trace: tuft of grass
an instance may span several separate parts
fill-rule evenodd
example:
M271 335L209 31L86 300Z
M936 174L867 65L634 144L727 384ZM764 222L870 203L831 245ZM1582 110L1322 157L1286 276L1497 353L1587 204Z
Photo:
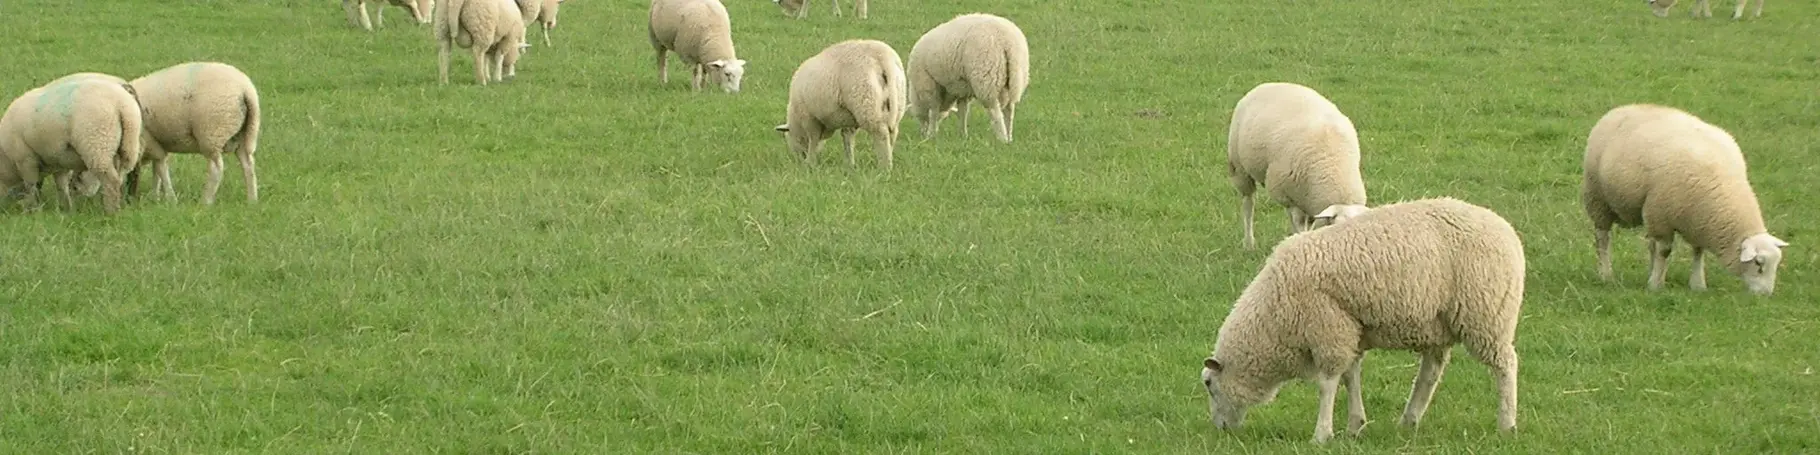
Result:
M903 453L1329 453L1794 453L1820 451L1820 308L1814 307L1815 217L1803 215L1817 155L1815 5L1785 1L1752 21L1659 19L1631 2L1227 2L873 1L870 20L832 17L819 1L806 21L786 20L769 1L726 0L749 72L741 94L690 93L684 80L658 85L641 2L567 1L553 48L535 44L510 83L474 87L466 54L457 52L448 86L437 86L430 30L397 18L370 35L349 26L333 1L60 2L21 0L0 5L0 88L11 97L66 73L95 70L132 78L181 61L216 60L238 65L260 85L266 119L260 155L262 202L248 205L231 165L215 207L199 205L203 161L187 154L173 163L180 202L140 202L109 218L90 200L75 213L0 214L0 453L118 453ZM1395 429L1416 358L1393 350L1370 354L1364 373L1370 423L1363 438L1311 446L1314 388L1296 382L1234 433L1212 429L1196 374L1224 314L1268 252L1238 249L1237 198L1224 177L1224 134L1232 105L1254 84L1281 79L1320 89L1352 117L1362 135L1364 172L1375 202L1450 195L1498 210L1525 236L1531 271L1522 326L1519 435L1497 436L1490 374L1465 355L1456 361L1420 431ZM1646 259L1634 231L1621 231L1614 284L1596 279L1590 228L1576 201L1584 134L1606 110L1631 101L1677 105L1733 132L1746 152L1771 231L1790 242L1776 296L1755 299L1719 267L1706 293L1686 290L1686 248L1678 251L1665 291L1645 292ZM925 143L908 120L893 172L877 171L863 137L856 169L831 152L814 169L797 164L772 126L782 121L789 76L799 62L841 38L880 38L905 55L922 32L959 13L992 11L1018 22L1031 40L1033 76L1013 144L995 144L980 114L965 138L953 124ZM1260 211L1259 242L1274 245L1287 228L1275 207Z

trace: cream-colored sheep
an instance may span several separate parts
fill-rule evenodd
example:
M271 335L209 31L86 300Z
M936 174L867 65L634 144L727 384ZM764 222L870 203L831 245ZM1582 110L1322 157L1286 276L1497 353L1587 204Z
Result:
M528 26L535 24L542 28L544 41L547 46L551 46L550 32L556 25L556 19L559 7L563 0L515 0L521 12L521 16ZM528 40L523 46L529 47Z
M1029 83L1029 53L1027 40L1019 27L1005 18L989 14L974 13L961 15L926 32L913 46L906 71L909 78L911 109L920 125L925 139L933 137L941 121L951 112L959 112L962 134L967 135L969 100L978 99L989 115L994 134L1002 142L1012 142L1016 107Z
M1361 215L1370 210L1367 206L1360 204L1342 204L1330 206L1314 216L1311 221L1309 229L1314 229L1344 222Z
M1665 281L1667 262L1677 234L1693 248L1689 288L1705 289L1704 254L1711 250L1729 271L1740 276L1750 291L1762 295L1772 294L1785 242L1768 233L1762 218L1759 203L1749 182L1744 157L1730 133L1681 110L1659 105L1635 104L1617 107L1599 119L1589 134L1584 160L1582 205L1594 225L1599 277L1611 281L1610 232L1614 224L1621 227L1643 226L1650 241L1651 261L1648 289L1660 289Z
M515 68L521 52L526 30L524 21L513 0L445 0L443 11L435 16L435 34L438 44L439 81L447 85L451 46L472 49L477 84L485 85L489 82L503 82L506 78L515 76Z
M849 166L855 165L853 138L858 130L866 130L871 137L881 166L888 169L892 166L893 149L906 108L906 80L900 56L883 41L855 39L833 44L801 64L792 77L785 123L775 128L783 132L790 149L808 164L816 164L818 149L823 141L839 131Z
M718 82L726 93L739 93L746 61L737 58L731 35L730 19L724 6L719 0L652 0L648 23L648 36L656 54L656 61L662 82L668 83L667 52L674 51L682 62L692 68L692 90L700 91L705 76L711 82Z
M357 25L367 31L373 31L375 19L378 26L383 26L384 5L378 0L343 0L342 4L351 24ZM417 24L428 24L432 22L432 16L434 9L434 0L385 0L386 4L399 7L408 12ZM374 3L375 7L370 18L367 7L367 3Z
M771 0L782 9L785 16L799 19L806 18L808 0ZM868 0L852 0L858 19L868 19ZM833 10L833 15L838 17L843 15L839 4L839 0L830 0Z
M131 81L148 115L146 120L143 164L151 167L155 178L154 191L168 199L176 198L168 161L169 153L194 153L202 155L208 163L208 173L202 196L203 204L213 204L224 170L223 155L231 149L238 158L248 202L257 202L258 196L255 157L262 119L258 92L251 78L234 66L217 62L188 62L162 69ZM139 168L135 168L127 176L128 193L137 195Z
M136 166L143 151L142 139L144 114L132 87L117 77L96 73L80 73L62 78L27 92L13 101L0 119L0 186L10 195L17 194L35 202L42 177L47 174L54 176L66 207L73 209L72 177L79 171L93 171L102 184L105 212L115 214L121 206L122 174Z
M1227 151L1229 178L1241 197L1241 212L1245 249L1255 248L1254 225L1254 194L1258 185L1264 186L1273 201L1286 207L1291 234L1308 229L1313 214L1333 205L1367 203L1367 196L1360 170L1360 149L1357 133L1352 123L1335 105L1313 89L1293 83L1273 82L1259 85L1242 97L1235 108L1230 126Z
M1676 4L1677 0L1648 0L1652 13L1658 17L1668 17L1669 9ZM1711 7L1708 0L1696 0L1690 12L1692 17L1697 18L1705 17L1710 18L1712 14ZM1737 20L1742 18L1748 0L1738 0L1732 19ZM1753 14L1753 18L1760 17L1762 13L1764 0L1757 0L1757 5Z
M1522 243L1509 222L1490 210L1448 197L1383 205L1341 224L1293 235L1278 244L1254 280L1243 291L1220 328L1212 355L1203 361L1202 379L1208 393L1212 422L1221 429L1238 428L1250 407L1272 401L1282 385L1297 377L1314 380L1320 393L1314 442L1326 442L1333 433L1332 412L1342 378L1348 390L1348 431L1356 436L1366 420L1361 391L1360 366L1366 351L1374 349L1412 350L1422 358L1401 422L1405 426L1416 426L1425 413L1456 344L1463 344L1469 353L1491 368L1500 399L1496 419L1500 431L1514 430L1516 424L1518 359L1514 343L1524 289L1525 259Z

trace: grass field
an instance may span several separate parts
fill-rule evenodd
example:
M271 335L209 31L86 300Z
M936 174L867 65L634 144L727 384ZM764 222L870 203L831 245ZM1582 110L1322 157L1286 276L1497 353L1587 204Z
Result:
M214 208L198 203L205 164L192 154L175 158L178 203L139 202L108 218L93 199L74 212L0 213L0 453L1766 453L1820 453L1820 307L1816 307L1814 183L1820 138L1820 5L1778 0L1756 21L1730 22L1730 2L1715 4L1715 20L1652 17L1642 2L1258 2L873 0L869 21L833 17L819 0L804 21L786 20L768 0L725 0L748 71L742 94L689 93L685 69L660 87L645 34L645 1L570 0L550 49L537 40L509 84L474 87L467 54L457 53L449 86L438 86L430 28L409 25L397 8L375 34L349 27L334 1L7 1L0 5L0 87L9 98L69 72L102 71L132 78L181 61L216 60L237 65L259 82L266 118L259 156L262 200L249 206L232 163ZM1269 250L1241 250L1236 197L1224 174L1224 136L1232 105L1254 84L1280 80L1310 85L1334 100L1357 124L1373 203L1450 195L1498 210L1525 237L1530 273L1518 348L1522 358L1519 434L1495 433L1496 396L1485 367L1459 353L1420 431L1396 429L1416 356L1380 350L1366 360L1367 432L1313 447L1314 387L1295 381L1233 433L1213 429L1197 374L1223 316ZM1677 249L1666 290L1644 291L1647 260L1637 231L1619 231L1616 284L1595 278L1591 231L1576 199L1585 134L1604 111L1631 101L1674 104L1732 131L1746 153L1771 232L1789 242L1776 296L1757 299L1721 267L1709 269L1711 291L1687 290L1688 248ZM892 172L879 171L862 135L857 168L847 169L833 139L814 170L796 163L779 135L790 74L801 61L841 38L881 38L906 56L920 34L957 13L991 11L1017 21L1032 41L1032 77L1013 144L996 144L979 112L966 139L953 124L925 143L907 118ZM1259 212L1259 244L1274 245L1287 229L1279 208Z

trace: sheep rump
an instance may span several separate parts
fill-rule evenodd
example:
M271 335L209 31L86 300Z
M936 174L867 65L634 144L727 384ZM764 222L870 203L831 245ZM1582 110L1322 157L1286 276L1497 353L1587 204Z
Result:
M502 82L508 77L514 76L526 30L524 20L512 0L446 0L441 15L436 13L434 31L438 44L439 82L447 85L451 46L472 49L477 84L485 86L488 82Z
M980 13L961 15L926 32L915 44L910 54L908 70L912 108L926 139L934 136L942 120L951 112L958 112L963 136L968 132L969 101L978 99L989 115L994 134L1002 142L1012 142L1016 104L1020 102L1029 81L1029 51L1026 37L1016 24L1002 17Z
M13 100L0 118L0 186L10 195L17 194L36 202L42 177L47 174L54 176L66 207L73 210L74 204L71 180L77 172L93 171L100 180L106 214L116 213L121 205L122 174L136 165L143 151L142 143L144 112L136 98L134 89L118 77L96 73L79 73L62 78L28 92Z
M880 165L887 169L891 168L893 149L906 108L906 82L901 57L883 41L855 39L836 43L801 63L792 77L785 124L775 127L785 133L786 144L807 164L816 164L818 150L822 141L839 131L849 166L855 165L853 138L859 129L871 135Z
M1249 407L1271 401L1282 384L1299 376L1316 381L1321 397L1314 438L1319 443L1331 437L1333 403L1342 378L1348 389L1349 431L1356 435L1365 421L1359 371L1365 352L1372 349L1412 350L1420 354L1421 365L1402 418L1403 426L1418 425L1449 360L1452 345L1461 344L1476 358L1490 367L1501 398L1496 419L1501 432L1515 429L1518 361L1514 343L1524 290L1525 260L1522 242L1511 225L1491 210L1447 197L1391 204L1371 209L1341 224L1292 235L1278 244L1258 274L1244 290L1220 328L1212 355L1203 361L1203 381L1208 389L1212 423L1221 428L1238 428Z
M155 179L153 191L168 199L176 198L169 167L169 153L194 153L202 155L208 163L208 173L202 196L203 204L213 204L223 173L223 155L231 150L238 159L248 202L258 202L258 192L255 159L262 118L258 92L251 78L234 66L217 62L190 62L170 66L134 80L130 83L138 91L142 105L151 113L145 124L146 139L143 164L151 166ZM128 194L138 195L139 165L127 175Z
M1254 223L1254 194L1258 185L1264 186L1272 201L1286 207L1291 234L1309 229L1311 215L1334 205L1362 205L1367 203L1367 193L1360 171L1360 150L1357 132L1350 120L1335 105L1313 89L1293 83L1272 82L1259 85L1243 96L1234 109L1228 136L1227 161L1230 181L1241 197L1241 214L1245 249L1255 248Z

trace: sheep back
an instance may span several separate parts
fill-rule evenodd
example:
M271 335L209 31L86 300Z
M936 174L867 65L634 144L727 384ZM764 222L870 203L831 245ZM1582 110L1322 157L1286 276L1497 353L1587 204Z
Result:
M1659 105L1636 104L1617 107L1602 117L1590 132L1583 164L1582 201L1596 225L1644 226L1650 238L1664 239L1679 233L1693 245L1725 253L1721 258L1734 259L1739 243L1747 237L1766 232L1757 198L1748 181L1746 164L1739 146L1728 132L1679 109Z
M1250 195L1255 183L1262 183L1273 201L1285 206L1298 208L1304 213L1317 213L1333 205L1363 205L1368 201L1360 169L1360 150L1357 132L1350 120L1330 101L1311 88L1291 83L1274 82L1258 85L1237 102L1230 125L1228 145L1228 170L1242 195Z
M906 111L906 83L901 58L887 43L875 40L847 40L832 45L800 64L792 77L786 115L789 129L786 133L794 149L825 137L839 129L869 129L895 132Z
M989 105L1002 106L1014 104L1020 101L1029 79L1029 53L1027 38L1014 23L1002 17L989 14L974 13L961 15L926 32L914 45L909 57L908 73L912 102L919 115L934 114L950 109L959 99L976 98Z
M198 153L216 155L226 151L229 142L236 139L250 152L256 143L261 120L259 95L251 78L234 66L217 62L187 62L161 69L132 81L146 110L152 113L145 124L152 141L147 142L146 155L147 159L163 159L166 153Z
M132 88L114 76L91 73L67 76L27 92L14 100L0 118L0 157L9 171L0 174L0 185L10 190L28 178L36 182L45 175L66 171L97 170L113 178L107 210L111 213L118 208L118 176L136 166L142 152L143 113Z
M654 48L671 50L677 53L685 64L696 65L707 62L737 59L731 37L730 19L724 6L717 0L652 0L648 24L649 37Z

